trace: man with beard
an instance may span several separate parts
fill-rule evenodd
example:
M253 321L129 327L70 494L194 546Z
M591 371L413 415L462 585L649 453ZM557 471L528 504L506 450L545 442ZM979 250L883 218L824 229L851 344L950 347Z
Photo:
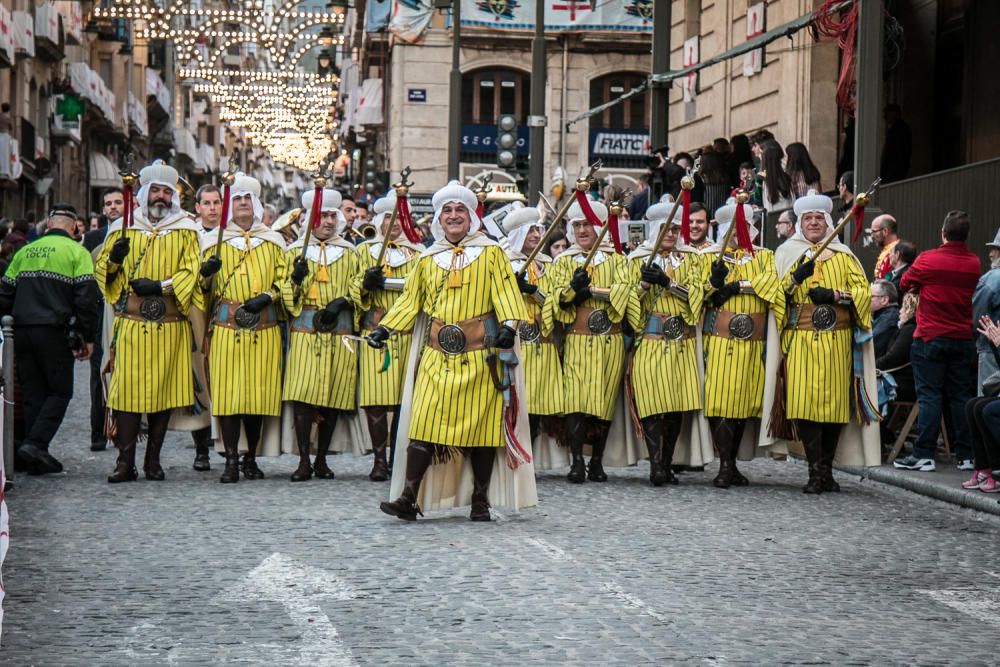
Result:
M709 215L704 205L699 202L692 202L690 209L690 218L689 229L690 245L697 250L702 250L713 244L709 235L710 226Z
M401 296L406 281L417 266L417 258L424 250L424 246L409 242L402 234L402 229L398 221L389 232L389 223L396 201L395 192L375 201L372 223L377 232L377 237L358 245L360 271L353 281L351 289L352 300L361 308L360 327L367 334L371 333ZM385 352L365 345L359 351L360 377L358 403L365 413L374 454L373 466L368 477L373 481L385 481L389 479L391 457L387 458L387 453L394 448L405 369L412 340L412 330L398 330L387 342L388 362L386 366ZM387 242L381 266L377 263Z
M136 446L143 415L147 415L148 435L143 469L147 480L162 481L165 475L158 459L172 410L190 408L195 401L191 361L192 335L187 312L203 307L197 277L199 255L197 226L180 207L177 170L158 161L140 171L141 187L136 196L138 206L131 226L124 228L122 218L112 224L95 266L96 281L107 303L114 304L115 315L108 362L111 371L106 404L113 411L119 457L108 483L130 482L138 479L135 464Z
M284 238L262 224L263 208L259 198L262 187L256 179L239 173L231 186L229 219L225 230L217 229L202 237L202 265L200 271L211 307L208 359L212 412L219 420L226 460L220 483L236 483L240 474L239 447L241 428L245 430L248 448L242 463L244 479L262 479L264 475L255 460L262 432L264 416L279 416L281 399L281 340L277 324L281 287L287 279ZM221 234L221 250L217 245Z
M589 267L583 267L587 255L597 242L599 230L588 221L578 203L574 203L567 212L567 236L572 245L552 264L550 282L553 296L545 302L554 320L567 325L563 349L564 433L572 456L567 480L572 483L583 483L585 479L596 482L608 481L603 466L603 457L613 419L616 399L624 372L625 350L621 324L626 315L633 287L627 281L626 258L616 253L610 241L605 240L596 251ZM608 208L600 202L591 202L592 211L604 225L608 218ZM584 464L583 447L588 441L593 448L589 467Z
M326 461L339 413L355 409L355 390L358 369L352 344L345 346L344 335L353 335L357 321L356 312L349 298L350 285L358 271L358 257L353 245L341 237L348 224L339 210L341 195L336 190L324 189L321 196L319 225L313 229L306 248L304 236L290 246L285 258L286 264L293 267L289 280L282 285L281 296L286 311L291 316L287 362L282 399L292 403L295 435L300 458L299 466L290 478L294 482L307 481L313 474L322 479L333 479L335 475ZM321 419L318 430L318 446L314 464L310 464L312 426L317 415ZM315 192L311 190L304 193L301 200L303 212L312 210Z
M477 197L472 191L453 180L431 198L436 213L431 225L436 242L422 254L417 267L409 277L402 294L368 338L371 344L381 347L394 333L416 326L410 364L416 364L416 378L407 377L399 432L409 435L408 448L397 450L391 492L402 491L394 501L381 503L381 511L404 520L415 520L422 512L417 498L423 481L424 507L453 507L471 503L470 520L491 521L490 494L498 504L535 504L534 477L523 408L517 416L496 383L500 373L512 369L515 391L523 391L516 350L516 327L527 318L514 275L501 247L480 232L482 222L476 213ZM461 466L462 457L469 459L472 473L471 499L466 484L448 488L448 482L464 474L451 465ZM507 462L497 461L497 451L507 449ZM499 473L498 488L490 487L496 469ZM497 371L497 362L503 363L504 371Z

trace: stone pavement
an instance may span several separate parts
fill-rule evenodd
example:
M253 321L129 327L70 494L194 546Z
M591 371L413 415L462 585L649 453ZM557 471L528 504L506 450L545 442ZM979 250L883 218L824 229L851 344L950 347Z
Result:
M55 477L19 477L9 500L12 538L3 578L7 593L0 663L14 665L213 665L226 664L319 665L618 664L630 665L833 664L997 664L983 649L1000 631L1000 519L843 474L843 493L804 497L802 464L761 460L742 466L753 486L724 492L710 486L715 469L682 475L681 486L655 489L646 482L647 466L612 470L608 484L568 485L558 472L539 474L540 505L515 515L502 510L494 524L470 524L464 512L434 513L413 525L384 516L377 507L389 487L366 480L370 459L334 457L337 480L290 484L293 457L262 460L266 480L221 486L217 458L210 473L193 472L187 437L171 433L165 452L166 482L107 485L115 453L89 453L82 371L77 399L53 449L68 471Z

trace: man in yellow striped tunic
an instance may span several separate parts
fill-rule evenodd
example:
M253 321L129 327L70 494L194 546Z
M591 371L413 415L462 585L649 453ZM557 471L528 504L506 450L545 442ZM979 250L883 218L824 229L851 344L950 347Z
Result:
M582 483L586 478L596 482L607 481L602 460L624 371L625 351L621 325L633 295L634 285L629 283L626 258L616 253L610 241L605 241L597 250L590 265L584 270L583 264L588 253L597 241L599 230L588 222L578 204L574 203L567 212L567 238L572 245L552 264L550 282L553 298L547 299L546 306L554 320L567 325L563 348L563 381L566 438L573 458L567 480L573 483ZM608 208L600 202L592 202L591 207L603 224L608 220ZM584 464L583 445L590 442L593 455L588 467Z
M256 179L240 174L232 185L228 224L225 230L217 229L202 237L202 266L200 271L210 307L209 380L213 414L219 421L226 461L220 482L233 483L239 480L240 465L238 448L242 428L249 446L242 463L242 471L245 479L259 479L264 477L255 459L265 416L279 416L281 400L281 345L278 321L282 286L288 279L284 254L285 246L283 237L262 224L263 208L259 198L262 187Z
M377 237L358 246L360 270L351 284L352 299L361 309L360 327L366 335L374 330L385 314L400 297L405 281L418 264L417 258L425 247L409 242L401 233L401 226L396 221L390 233L388 229L396 198L394 192L374 202L375 215L371 223L377 231ZM369 477L372 481L386 481L389 477L391 456L387 462L387 451L393 451L405 370L412 338L411 331L400 331L387 342L388 350L379 350L363 345L359 351L360 373L358 405L364 409L371 439L374 458ZM387 233L390 237L380 266L379 261ZM393 426L390 430L390 416Z
M203 307L197 274L199 265L198 232L195 222L180 208L176 169L158 162L142 170L133 225L124 230L121 217L111 226L94 268L98 285L107 303L115 305L110 362L112 368L106 405L114 411L119 454L115 470L108 478L109 483L134 481L137 477L135 466L136 445L143 413L147 415L148 437L143 469L146 479L159 481L165 478L159 457L172 409L191 407L195 400L191 361L192 335L187 315L189 310Z
M304 236L290 245L284 261L292 268L289 280L284 282L281 289L282 303L290 318L289 345L282 399L292 403L295 436L300 458L299 466L290 477L293 482L307 481L314 474L321 479L333 479L335 475L326 462L339 412L354 410L356 405L357 359L353 350L354 342L346 344L343 335L354 335L357 317L349 296L350 286L358 271L358 257L353 245L341 237L348 224L340 210L341 196L337 190L325 189L322 193L319 225L313 229L306 248ZM310 463L312 426L315 416L319 416L317 452L314 464ZM310 190L303 194L301 201L304 214L312 210L315 191Z
M403 419L408 421L409 445L405 452L405 480L399 498L380 504L383 512L409 521L422 512L416 502L422 479L435 456L441 461L464 452L470 460L474 479L470 518L475 521L490 521L489 488L497 449L506 447L503 397L490 374L496 351L510 350L516 343L516 327L528 317L511 267L501 247L480 232L481 221L476 214L476 194L454 181L434 194L435 217L431 227L437 242L421 255L418 265L406 282L404 291L368 338L373 345L380 346L397 332L410 330L421 312L431 319L424 345L420 353L411 404L403 403Z
M630 388L649 454L651 485L678 484L670 465L686 414L702 409L702 392L695 329L700 320L703 296L701 258L696 250L679 239L680 215L670 218L672 203L666 200L650 206L645 215L648 222L647 240L630 255L628 268L630 280L637 285L636 298L631 302L628 314L631 326L636 333L636 347L631 359ZM662 225L668 225L651 266L647 264Z
M765 369L763 354L770 311L779 322L784 312L785 302L775 270L773 252L756 246L754 254L738 247L734 233L725 252L720 259L721 241L702 251L707 303L703 325L705 362L704 413L708 419L720 462L719 472L713 482L716 487L744 486L750 483L736 468L736 459L748 419L762 418ZM729 225L733 223L737 204L733 198L716 212L719 238L724 239ZM745 218L752 221L752 207L743 203ZM756 236L756 229L750 228L751 237Z
M558 352L552 338L554 323L551 310L545 310L543 306L550 290L547 268L551 266L552 259L539 251L528 268L524 268L527 257L534 249L544 233L538 209L533 207L520 207L510 212L502 221L502 229L506 237L506 252L515 273L529 319L520 327L519 334L522 349L531 437L534 443L541 429L542 418L561 415L563 411L563 393L552 387L562 387L562 371Z
M785 415L792 423L796 438L802 442L809 466L809 478L802 491L812 494L840 490L832 475L832 466L843 426L850 421L852 410L864 409L853 405L855 329L871 330L870 287L863 268L848 246L836 239L818 257L814 257L817 247L833 229L833 202L829 197L811 192L795 201L794 209L798 219L796 234L781 246L778 264L782 268L783 288L790 306L787 318L782 318L781 348L785 358Z

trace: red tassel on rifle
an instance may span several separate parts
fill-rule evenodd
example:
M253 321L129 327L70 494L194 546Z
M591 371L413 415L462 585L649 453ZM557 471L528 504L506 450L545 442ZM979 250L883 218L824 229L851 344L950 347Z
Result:
M855 206L853 213L855 224L855 228L851 243L856 243L862 231L863 227L864 216L865 210L863 206Z
M414 224L408 203L407 197L399 197L397 202L398 210L397 216L399 221L400 227L409 242L416 244L421 242L421 237Z
M481 200L477 204L476 211L476 215L481 219L483 218L484 212L484 204Z
M222 198L222 208L219 226L220 231L224 231L226 229L230 205L231 187L229 183L224 183Z
M737 203L733 223L736 226L734 232L738 246L749 252L752 257L755 254L749 230L749 227L742 204Z
M309 223L311 229L315 229L319 226L321 219L321 214L323 194L323 188L317 185L314 189L314 195L310 212Z
M601 227L602 223L593 210L585 193L579 190L575 190L575 194L576 200L582 211L586 219L595 227ZM609 235L611 236L615 252L621 254L622 250L620 241L617 216L609 215L608 223L609 227Z
M681 206L682 216L680 233L685 244L690 244L690 217L691 195L691 191L682 187L681 194Z
M132 226L134 213L133 194L133 186L129 184L125 184L122 188L124 209L122 218L122 226L123 230Z

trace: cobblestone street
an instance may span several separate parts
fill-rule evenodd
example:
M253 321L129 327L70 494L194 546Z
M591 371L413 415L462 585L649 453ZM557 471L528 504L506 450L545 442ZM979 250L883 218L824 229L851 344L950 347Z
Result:
M1000 567L996 559L1000 522L987 516L841 475L842 494L802 495L803 466L762 460L743 467L753 486L724 492L710 486L714 470L684 474L678 487L652 489L646 481L647 467L612 471L609 483L568 486L560 472L539 477L540 506L489 524L472 524L463 512L434 514L413 524L391 519L377 510L389 487L366 480L371 458L334 457L337 480L289 484L294 458L262 460L266 480L220 486L221 459L214 457L212 473L192 471L188 437L171 433L165 451L166 482L107 485L115 454L88 452L84 364L77 372L77 395L52 450L67 466L64 475L18 478L9 499L12 538L3 580L7 591L1 661L9 665L227 664L662 664L995 664L995 656L977 651L1000 633Z

